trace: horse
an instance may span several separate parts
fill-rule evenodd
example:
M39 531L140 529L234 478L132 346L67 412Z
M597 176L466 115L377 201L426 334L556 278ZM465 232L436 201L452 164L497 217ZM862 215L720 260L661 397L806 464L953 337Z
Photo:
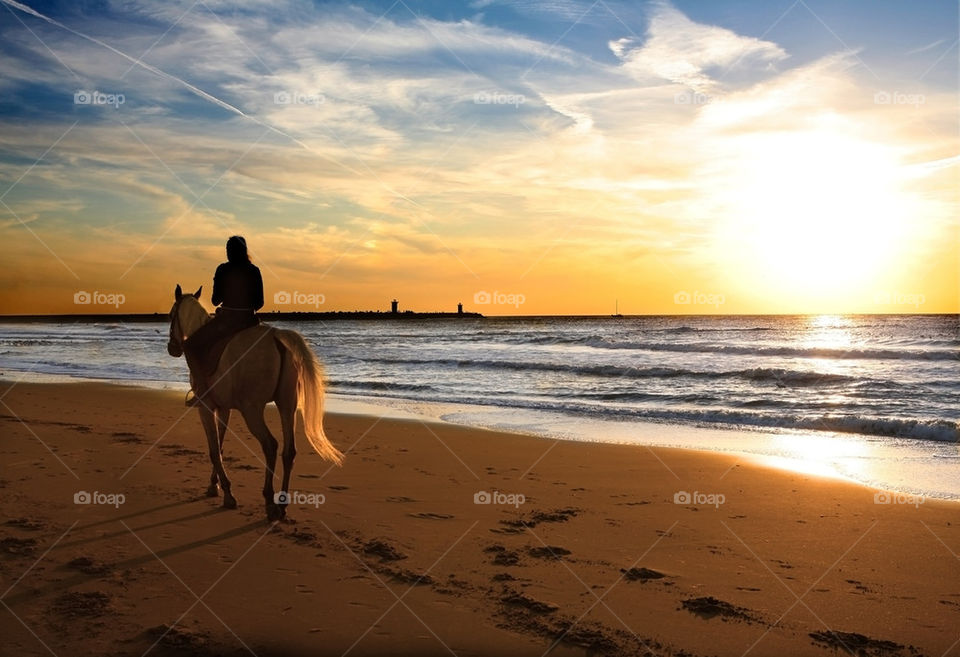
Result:
M280 329L261 324L241 331L231 337L223 352L208 391L198 409L206 437L212 469L207 495L215 498L218 494L217 484L223 492L223 508L234 509L237 505L221 459L223 441L232 409L238 409L254 437L260 442L266 465L263 493L268 521L284 519L289 501L289 482L295 458L295 421L299 408L308 441L321 457L338 465L343 463L343 455L327 438L322 427L324 394L322 367L301 335L297 331ZM201 326L210 321L210 316L199 302L202 286L194 294L184 294L178 284L175 291L175 300L170 312L170 329L167 350L171 357L183 356L183 343ZM274 494L273 482L278 446L264 419L264 408L272 400L279 411L284 442L282 454L283 472L281 493Z

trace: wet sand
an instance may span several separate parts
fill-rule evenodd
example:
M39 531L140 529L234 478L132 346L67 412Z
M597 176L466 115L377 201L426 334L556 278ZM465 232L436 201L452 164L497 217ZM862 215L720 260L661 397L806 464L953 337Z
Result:
M302 496L282 523L267 523L261 494L263 469L259 447L236 416L224 450L239 509L221 510L218 499L204 497L210 470L197 412L182 408L180 394L101 384L0 384L0 507L0 627L5 655L545 655L805 655L960 655L960 504L942 502L876 504L874 489L772 468L730 455L674 449L564 442L452 426L363 416L327 415L327 433L348 458L341 469L320 460L301 436L292 489ZM75 504L79 491L90 492L94 504ZM267 418L277 435L280 425L271 407Z

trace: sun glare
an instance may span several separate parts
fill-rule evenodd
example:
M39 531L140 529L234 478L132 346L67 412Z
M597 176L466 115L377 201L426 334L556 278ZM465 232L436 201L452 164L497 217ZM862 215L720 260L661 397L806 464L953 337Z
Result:
M729 173L729 189L722 191L729 217L723 226L723 244L743 272L772 291L838 298L865 291L865 285L893 260L909 220L910 199L901 189L901 170L891 149L829 130L738 138L739 157Z
M868 443L850 438L840 438L810 434L785 434L772 438L771 447L780 453L775 456L760 456L756 460L799 473L825 477L848 479L854 477L865 475L865 460L870 454Z

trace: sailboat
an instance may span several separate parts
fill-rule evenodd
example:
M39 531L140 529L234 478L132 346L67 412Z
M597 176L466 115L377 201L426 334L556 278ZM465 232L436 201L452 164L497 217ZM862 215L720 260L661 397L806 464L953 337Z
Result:
M619 318L624 316L623 315L619 313L618 306L618 300L616 300L615 303L615 312L611 317Z

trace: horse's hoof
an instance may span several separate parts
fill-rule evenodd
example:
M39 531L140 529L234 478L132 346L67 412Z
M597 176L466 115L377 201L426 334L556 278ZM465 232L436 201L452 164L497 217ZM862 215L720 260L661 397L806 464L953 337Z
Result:
M211 485L206 491L206 497L217 497L219 493L219 488L215 485Z
M237 503L235 499L231 496L225 496L222 505L223 508L228 509L237 509Z
M266 504L266 510L268 521L272 521L270 522L281 520L285 515L285 509L275 504Z

